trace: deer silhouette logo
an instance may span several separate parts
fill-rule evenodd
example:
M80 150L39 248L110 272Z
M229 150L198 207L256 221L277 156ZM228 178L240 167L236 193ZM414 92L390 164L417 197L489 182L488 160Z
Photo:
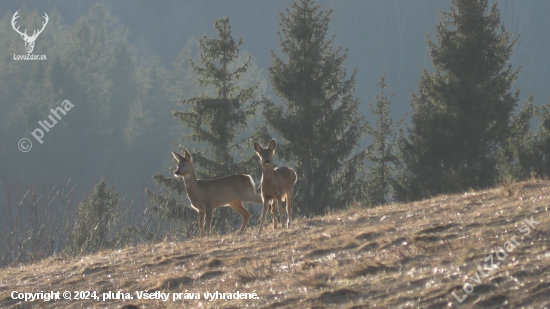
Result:
M41 23L43 24L42 29L37 32L37 30L33 30L33 34L30 36L27 35L27 30L26 28L24 32L19 31L19 27L18 25L16 29L16 21L20 16L18 15L18 11L16 11L12 18L11 24L14 30L21 35L22 38L25 42L25 47L28 54L32 53L33 50L35 45L35 41L38 36L44 29L48 22L49 18L47 14L45 12L45 16L42 17L46 20L45 21Z

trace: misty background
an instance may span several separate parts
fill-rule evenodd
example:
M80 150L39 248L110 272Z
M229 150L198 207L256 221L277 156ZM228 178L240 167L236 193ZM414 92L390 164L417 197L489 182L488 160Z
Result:
M198 38L215 35L214 21L221 17L229 17L234 39L244 38L241 48L242 62L250 54L253 62L242 81L242 87L260 83L255 97L266 96L275 102L279 100L271 91L267 67L271 66L271 50L281 57L279 42L279 15L289 5L288 1L234 1L175 1L171 2L133 1L14 1L0 3L0 188L1 208L15 207L28 188L38 192L52 192L54 188L65 185L76 203L89 194L102 177L122 195L137 200L143 199L144 189L153 185L152 175L159 172L169 175L164 168L174 165L170 151L175 149L171 142L178 142L190 131L172 116L172 111L183 109L180 100L197 96L203 89L194 84L195 77L189 65L188 58L199 59ZM409 114L405 122L410 120L410 90L416 91L423 66L433 72L426 42L426 34L433 40L440 10L449 10L450 2L446 0L393 1L318 1L325 7L335 9L328 34L336 34L334 45L349 50L345 65L348 71L358 70L355 94L361 102L360 112L369 122L373 120L367 105L379 91L376 85L384 74L389 93L396 93L392 100L392 116L397 119ZM535 106L549 103L550 57L550 1L498 1L502 22L510 33L521 36L510 60L514 68L522 67L513 90L521 88L520 103L533 93ZM33 55L47 55L47 61L15 61L13 55L25 54L24 42L10 25L14 11L19 11L18 25L23 29L39 29L45 12L49 15L49 23L37 39ZM75 105L43 138L44 144L39 143L30 135L64 99ZM30 138L33 148L25 154L16 145L21 138ZM244 135L250 135L262 120L259 115L251 121ZM363 148L369 144L370 138L366 137L359 143ZM188 148L205 147L200 145L184 144ZM256 173L252 175L258 183L260 175Z
M279 54L277 34L279 13L289 4L285 1L184 1L155 3L148 1L32 1L0 4L2 15L2 86L0 124L2 132L0 146L0 179L4 185L13 184L24 185L63 182L71 178L81 190L88 189L103 176L121 192L139 192L151 179L151 175L171 163L171 142L181 139L184 130L170 112L181 107L179 100L193 95L182 90L167 97L152 96L148 106L147 120L154 121L156 135L141 132L135 136L131 152L125 151L127 141L115 139L111 145L122 149L110 149L108 164L92 157L102 154L86 151L63 136L67 129L82 135L72 137L84 143L94 132L81 132L78 118L89 117L85 115L83 98L76 93L73 97L60 97L58 101L45 99L40 103L50 107L44 108L33 117L27 117L25 124L13 124L13 118L23 101L24 94L36 90L27 84L31 67L45 65L37 61L13 61L13 53L24 54L23 41L9 24L14 11L20 10L19 26L31 28L24 21L29 13L34 12L41 16L46 12L50 17L49 23L36 41L35 54L46 54L48 64L54 61L57 52L63 46L52 46L51 37L58 35L57 28L69 33L77 22L88 17L90 8L97 3L103 3L115 21L110 30L123 31L128 45L128 59L135 70L141 70L156 59L165 71L173 71L179 54L195 39L215 34L213 23L215 19L226 16L230 18L234 38L244 38L243 49L253 57L257 67L257 77L269 88L267 69L270 64L270 49ZM362 102L361 111L370 121L367 105L377 92L376 85L382 74L386 75L389 91L395 93L392 103L395 118L411 111L409 89L417 89L422 66L432 70L426 44L426 33L433 39L440 10L449 10L449 1L418 0L414 1L320 1L324 5L335 10L329 31L336 34L335 45L350 49L345 65L349 70L358 69L356 94ZM534 93L537 106L549 101L550 70L544 69L550 61L550 21L546 17L550 9L550 3L546 1L509 1L498 1L503 23L512 34L521 34L518 46L510 59L514 67L521 67L521 72L515 86L522 91L520 101ZM68 99L76 106L44 138L45 143L40 145L29 135L38 125L37 121L49 117L49 108L57 107L63 99ZM17 147L17 141L24 137L30 138L34 147L29 153L21 153ZM110 121L125 122L131 116L127 113ZM146 124L136 124L135 130L147 131ZM7 86L13 83L18 78L17 90ZM35 17L33 22L37 29L40 21ZM66 163L78 161L68 169ZM35 166L39 161L48 166ZM6 40L13 45L6 49Z

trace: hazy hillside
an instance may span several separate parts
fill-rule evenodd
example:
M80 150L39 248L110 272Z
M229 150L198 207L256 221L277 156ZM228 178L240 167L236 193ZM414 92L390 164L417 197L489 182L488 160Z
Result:
M78 307L175 308L207 307L322 308L328 307L349 308L541 308L550 305L550 216L549 209L550 181L533 180L484 191L443 196L410 204L395 204L374 209L354 208L347 211L295 222L290 230L273 230L268 228L261 238L256 238L257 229L249 229L245 234L177 242L167 239L162 243L138 246L116 251L103 251L95 255L76 258L60 257L46 259L36 264L0 269L0 308L74 308ZM68 291L97 291L99 300L70 300L23 302L11 299L12 290L22 293ZM212 300L204 299L216 293L256 293L258 299ZM138 299L137 292L170 293L168 301ZM119 291L131 296L132 300L102 300L103 293ZM181 293L182 298L199 292L200 299L172 301L173 293ZM459 298L467 296L460 305L453 293ZM509 251L503 254L499 247Z

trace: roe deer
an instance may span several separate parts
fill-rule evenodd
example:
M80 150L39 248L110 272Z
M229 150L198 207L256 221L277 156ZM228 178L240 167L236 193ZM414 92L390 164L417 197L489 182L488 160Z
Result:
M273 154L276 147L276 142L273 138L265 149L255 141L254 148L260 160L262 168L261 188L261 192L263 200L263 210L260 222L260 226L258 236L260 236L268 207L272 204L271 211L273 219L273 228L277 229L276 208L274 202L278 204L279 211L281 218L281 224L283 227L282 216L282 202L286 200L286 211L287 217L286 228L290 227L291 216L292 198L293 187L296 182L297 178L295 171L287 167L274 167L273 162Z
M193 159L186 149L183 156L175 152L171 152L178 163L177 168L173 177L182 176L184 180L188 197L191 203L191 207L197 211L199 215L199 226L202 237L205 234L204 229L206 229L206 235L210 236L210 226L214 209L222 206L229 205L243 217L243 222L239 232L244 232L248 224L251 215L241 202L262 203L262 198L255 193L255 188L253 180L250 175L233 175L214 179L204 180L196 178L193 163Z

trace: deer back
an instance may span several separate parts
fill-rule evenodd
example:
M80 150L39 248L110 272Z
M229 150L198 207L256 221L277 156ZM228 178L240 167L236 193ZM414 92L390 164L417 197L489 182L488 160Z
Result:
M259 202L255 190L254 184L250 175L232 175L224 177L206 180L199 179L197 182L197 191L194 198L203 203L215 205L217 207L225 205L236 200L247 202Z

